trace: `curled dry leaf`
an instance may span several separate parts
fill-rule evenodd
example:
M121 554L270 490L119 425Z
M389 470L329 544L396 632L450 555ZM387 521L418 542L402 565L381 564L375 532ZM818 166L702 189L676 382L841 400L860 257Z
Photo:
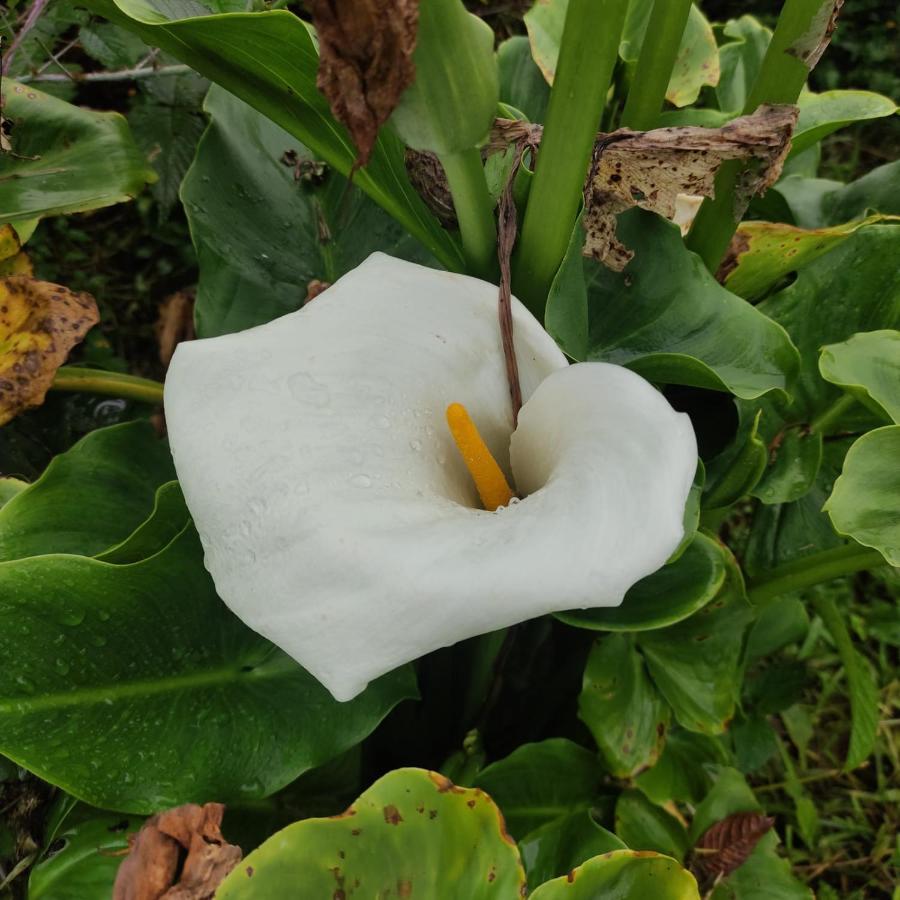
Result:
M187 804L149 818L132 841L129 854L119 867L113 891L113 900L210 900L226 875L235 867L242 857L241 849L226 842L221 832L221 824L225 807L217 802L203 805Z
M94 298L85 293L75 293L63 287L22 275L0 278L0 426L27 408L41 404L57 370L73 346L81 341L89 329L100 320Z
M407 147L405 155L405 166L411 182L416 190L444 228L452 229L458 226L455 208L445 173L436 154L429 151L418 151Z
M195 296L193 290L177 291L165 298L159 307L159 315L155 326L160 362L167 368L178 343L195 338L193 316Z
M623 129L601 137L595 145L583 220L586 236L584 252L614 270L621 271L634 254L616 239L616 216L636 205L670 219L675 218L678 195L713 197L715 175L724 160L750 160L756 162L736 191L736 218L740 218L751 196L766 189L778 178L789 148L798 112L793 106L762 106L753 115L740 117L720 128L714 129L691 126L665 128L641 133Z
M331 286L330 282L317 279L311 279L307 285L307 291L304 303L308 303Z
M758 812L744 812L731 815L710 827L701 837L696 845L691 868L696 874L712 880L721 877L726 877L746 861L760 840L774 826L774 819Z
M357 165L366 165L374 146L380 126L388 119L404 91L413 81L415 69L412 57L416 42L419 0L309 0L308 5L319 38L320 56L317 86L327 99L336 118L348 128L358 151Z

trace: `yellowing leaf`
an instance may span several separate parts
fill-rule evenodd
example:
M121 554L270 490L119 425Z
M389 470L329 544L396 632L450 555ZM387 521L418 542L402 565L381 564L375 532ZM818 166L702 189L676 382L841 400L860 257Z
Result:
M20 251L20 241L17 233L11 224L0 226L0 263L15 255Z
M73 347L99 319L96 303L89 294L73 292L56 284L39 281L27 276L19 275L0 279L0 426L27 408L41 404L57 370Z
M15 275L33 275L33 267L30 259L24 251L20 252L8 258L0 260L0 277Z

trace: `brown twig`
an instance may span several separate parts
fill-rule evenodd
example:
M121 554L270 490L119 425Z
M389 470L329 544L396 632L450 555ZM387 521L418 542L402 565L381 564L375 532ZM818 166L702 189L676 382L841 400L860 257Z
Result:
M3 75L7 74L11 65L17 50L28 33L36 23L47 5L48 0L34 0L33 4L26 17L22 26L16 35L4 57L0 71Z
M517 220L515 203L513 197L513 184L525 147L519 147L516 152L516 158L499 201L498 244L498 256L501 274L499 289L499 321L513 417L513 426L517 426L518 414L522 404L522 399L517 360L515 351L511 301L511 272L510 261L517 234Z

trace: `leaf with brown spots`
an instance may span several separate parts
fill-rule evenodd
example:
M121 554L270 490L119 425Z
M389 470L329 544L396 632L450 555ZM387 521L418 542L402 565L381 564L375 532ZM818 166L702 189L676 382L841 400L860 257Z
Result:
M203 805L187 804L150 817L132 842L129 854L119 868L113 892L113 900L211 900L218 886L242 858L241 849L226 842L221 832L221 823L225 807L217 802Z
M583 224L586 232L585 255L593 257L615 271L622 271L634 254L616 238L616 216L636 205L671 219L676 216L678 195L713 196L715 175L722 163L729 159L751 160L757 163L736 194L736 203L744 207L754 193L763 191L777 179L790 146L790 138L797 120L797 108L789 106L763 106L752 115L740 117L718 129L691 126L664 128L642 133L623 129L602 137L596 142L586 197Z
M63 287L22 275L0 278L0 425L5 424L25 409L42 403L57 370L65 360L72 347L81 341L89 329L99 321L99 315L94 298L85 293L75 293Z
M711 880L720 877L726 877L744 863L761 839L774 826L774 819L758 812L741 812L729 816L707 829L695 846L691 870Z
M308 4L319 39L320 56L317 86L327 99L336 118L348 128L358 151L356 166L368 163L380 127L390 116L405 89L413 82L415 71L412 55L415 48L418 19L418 0L309 0Z

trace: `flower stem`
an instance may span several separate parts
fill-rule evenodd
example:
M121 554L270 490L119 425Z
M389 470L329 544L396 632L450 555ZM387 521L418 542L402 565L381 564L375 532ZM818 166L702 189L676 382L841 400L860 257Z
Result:
M469 274L492 280L496 278L496 251L497 235L492 201L488 188L479 150L475 147L459 152L440 156L440 161L444 169L453 200L462 240L463 250Z
M760 104L794 104L810 72L818 58L817 51L820 45L828 42L836 0L785 0L776 28L742 112L748 114L754 112ZM715 181L715 198L703 201L687 239L688 248L699 254L710 271L715 272L728 247L742 215L735 215L735 188L747 164L740 161L726 161L720 168Z
M691 0L655 0L622 116L621 125L637 131L644 131L654 128L660 115L671 75L691 8Z
M579 207L596 134L605 104L626 12L627 0L570 0L542 140L519 241L513 257L513 287L516 294L541 321L549 289L568 247Z
M779 595L799 590L846 575L887 564L884 557L876 550L857 544L847 544L810 555L775 568L748 583L748 597L754 605L764 605Z
M825 410L810 423L810 431L823 434L851 408L856 404L856 400L850 393L845 393L833 404Z
M51 386L52 390L89 393L114 396L151 404L161 404L163 400L163 383L130 375L82 367L64 366L58 370Z

